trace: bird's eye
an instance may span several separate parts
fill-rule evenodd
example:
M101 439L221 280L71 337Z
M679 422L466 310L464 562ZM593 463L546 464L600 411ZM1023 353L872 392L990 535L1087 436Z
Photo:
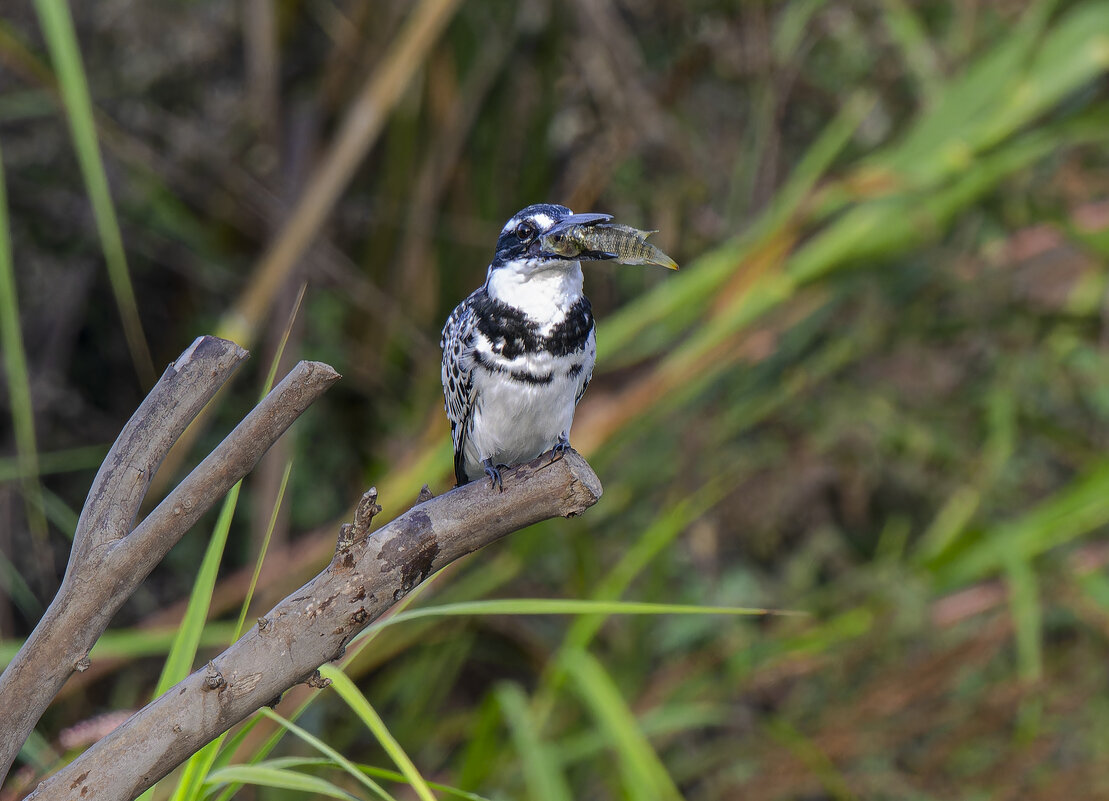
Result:
M518 224L515 230L516 235L520 241L525 243L531 240L536 235L536 227L530 222L526 221Z

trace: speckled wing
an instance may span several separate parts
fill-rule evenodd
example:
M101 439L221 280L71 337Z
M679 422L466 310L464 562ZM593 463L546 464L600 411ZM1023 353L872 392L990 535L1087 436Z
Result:
M445 409L450 424L454 448L456 481L461 485L468 481L463 468L463 454L473 417L475 400L472 372L474 361L473 332L475 324L474 298L485 290L481 287L455 308L449 317L443 329L440 344L443 355L441 376L445 401Z
M577 391L575 397L575 406L579 403L585 392L591 380L593 372L593 364L590 364L588 371L585 376L585 377Z

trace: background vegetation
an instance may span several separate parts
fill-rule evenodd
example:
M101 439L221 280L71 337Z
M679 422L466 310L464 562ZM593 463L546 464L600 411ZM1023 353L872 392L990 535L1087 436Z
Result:
M7 199L0 239L0 308L5 385L0 443L0 658L7 661L55 591L79 508L101 457L160 369L202 332L232 336L255 355L191 442L162 466L162 486L201 458L257 396L288 328L283 357L327 360L346 376L244 484L218 574L199 569L217 520L191 533L135 596L42 723L2 796L16 799L38 773L79 752L123 710L140 707L155 689L190 595L201 663L231 638L261 550L267 551L251 612L258 615L327 561L339 521L367 484L378 485L386 515L403 510L423 483L448 488L449 450L438 381L438 329L451 307L481 281L500 224L521 206L546 199L650 229L684 268L680 274L606 265L590 267L586 285L598 313L600 361L571 438L601 475L607 494L584 518L536 526L439 574L410 607L511 598L622 600L803 610L803 617L532 615L517 601L504 614L420 619L381 629L335 673L342 692L290 692L276 712L303 728L289 735L271 713L208 755L224 772L194 787L227 795L231 779L263 779L231 764L269 760L271 789L246 785L239 798L281 799L347 791L358 797L449 797L416 777L491 799L1108 799L1109 662L1109 299L1109 6L1101 0L524 1L145 3L117 0L65 6L47 0L0 11L0 139ZM300 225L313 242L302 254L288 240ZM404 48L423 23L427 46Z

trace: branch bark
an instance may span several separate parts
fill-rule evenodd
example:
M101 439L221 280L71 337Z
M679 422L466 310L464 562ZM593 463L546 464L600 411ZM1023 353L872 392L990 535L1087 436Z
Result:
M0 728L0 784L33 727L70 674L88 668L88 653L118 609L178 540L231 486L253 468L264 452L318 396L340 377L329 365L301 362L187 478L133 531L134 519L159 463L186 427L249 354L235 343L212 337L200 337L173 362L122 431L97 474L79 520L69 563L57 595L19 653L0 677L0 708L5 709L6 721Z
M296 684L322 685L316 668L341 656L349 640L430 575L458 558L519 529L553 516L575 516L594 504L602 493L599 480L582 457L572 450L553 463L549 454L504 472L504 492L493 492L485 481L474 482L422 502L369 537L369 522L377 508L375 490L364 495L352 524L342 526L333 560L325 570L274 607L245 635L207 665L159 697L69 765L39 785L29 799L123 801L132 800L208 742Z

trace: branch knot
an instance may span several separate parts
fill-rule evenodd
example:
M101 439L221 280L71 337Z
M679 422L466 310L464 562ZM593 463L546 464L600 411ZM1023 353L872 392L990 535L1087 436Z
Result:
M356 508L352 523L345 523L340 526L339 534L336 546L336 557L332 563L338 563L338 557L350 549L354 544L364 541L368 536L371 523L374 516L382 511L382 507L376 503L378 495L376 487L371 487L362 496ZM344 559L342 564L350 567L351 560Z
M210 661L207 666L205 677L205 687L210 690L217 690L226 685L226 683L221 672L215 667L214 663Z

